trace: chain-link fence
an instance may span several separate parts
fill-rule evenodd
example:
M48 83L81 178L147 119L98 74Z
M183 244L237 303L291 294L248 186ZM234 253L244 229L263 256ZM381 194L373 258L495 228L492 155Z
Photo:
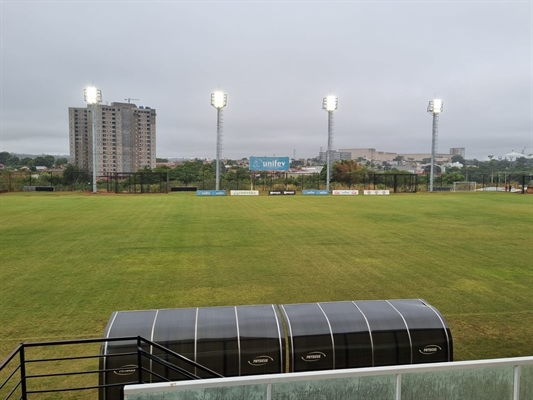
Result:
M434 177L433 186L434 191L448 191L453 190L453 186L454 182L476 182L475 191L498 191L517 192L526 193L528 186L533 187L533 174L528 175L524 174L514 174L506 172L476 173L470 173L448 175L446 174L439 175ZM419 181L422 190L429 191L430 178L428 174L419 176Z
M0 173L0 190L11 192L14 191L24 191L25 189L39 187L43 188L50 187L57 191L91 190L91 182L86 173L69 174L62 171L4 171Z

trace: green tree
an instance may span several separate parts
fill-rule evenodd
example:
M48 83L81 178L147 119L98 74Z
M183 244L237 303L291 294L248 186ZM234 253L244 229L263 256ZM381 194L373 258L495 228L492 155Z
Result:
M67 164L68 164L68 160L66 158L62 157L55 160L55 165L58 166L63 166Z
M152 170L154 171L152 172L164 173L169 172L173 169L172 168L166 165L161 165L163 166L158 166Z
M332 181L346 183L350 184L357 183L362 180L362 178L366 172L368 170L360 164L354 160L343 160L334 163L332 167Z
M219 168L220 172L220 176L223 176L226 172L226 168L223 162L220 162ZM214 175L216 174L216 161L212 161L209 165L210 165L211 170Z
M201 169L200 172L200 178L203 182L208 181L215 179L214 169L212 168L211 164L204 164Z
M33 159L29 157L25 157L20 160L20 165L23 166L32 166L33 162Z
M451 173L456 172L460 173L460 168L456 167L448 167L446 170L447 173Z
M89 175L87 171L73 164L67 164L63 172L63 184L68 186L72 186L76 184L85 184L91 181L91 177Z
M238 167L235 172L236 172L237 179L240 181L249 180L250 176L250 173L248 169L243 167Z
M443 183L451 185L454 182L460 182L465 180L464 176L458 172L452 172L450 173L446 173L442 174L442 177Z
M20 165L20 161L19 157L14 155L10 155L10 156L7 160L7 165L15 167Z
M56 159L52 156L45 155L47 156L39 156L33 159L32 166L35 167L40 166L44 166L48 168L51 168L54 164Z
M451 159L452 162L458 162L464 165L465 163L465 159L460 155L453 155Z
M187 185L190 183L195 182L201 179L201 172L203 168L203 162L197 159L192 161L188 161L180 165L175 168L173 176L179 181Z
M169 180L171 179L172 168L166 165L161 165L163 166L158 166L151 171L156 174L154 178L154 183L158 183L165 182L167 178L167 174L168 172Z
M9 152L5 152L4 150L4 152L0 152L0 164L2 164L7 165L7 161L10 156L11 156Z

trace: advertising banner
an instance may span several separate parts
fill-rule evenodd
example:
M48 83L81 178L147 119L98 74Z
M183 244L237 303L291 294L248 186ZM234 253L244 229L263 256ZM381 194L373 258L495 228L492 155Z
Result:
M289 157L257 157L251 156L250 158L249 169L252 171L288 171L290 167Z
M257 190L231 190L230 193L233 196L257 196L259 195L259 191Z
M198 190L196 193L197 196L226 196L226 190Z
M271 190L270 192L269 190L269 195L296 195L296 191L294 190Z
M327 195L329 194L327 190L302 190L302 195Z
M358 195L359 193L359 191L357 190L333 190L332 193L334 195Z
M390 191L388 190L364 190L364 195L389 195L390 193Z

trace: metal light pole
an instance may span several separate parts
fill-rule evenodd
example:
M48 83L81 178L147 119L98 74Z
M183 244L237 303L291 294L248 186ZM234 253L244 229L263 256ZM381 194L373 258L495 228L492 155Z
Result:
M93 161L92 165L93 189L93 193L97 193L97 126L97 108L98 104L102 102L102 98L101 91L94 87L87 87L84 91L84 99L87 104L91 106L92 120L92 143L93 141L92 150Z
M443 111L443 103L441 99L435 99L430 101L427 108L427 112L433 115L432 138L431 160L430 175L430 184L429 191L433 192L434 173L435 165L435 156L437 145L438 122L438 118L439 114Z
M332 143L333 127L333 112L337 109L338 105L338 99L334 96L330 95L323 99L323 104L322 108L328 112L328 144L326 156L327 170L327 176L326 189L329 193L330 186L331 154Z
M221 146L222 124L222 109L226 106L227 102L227 95L222 92L218 91L211 94L211 105L217 109L217 135L216 158L216 190L219 190L220 186L220 164Z

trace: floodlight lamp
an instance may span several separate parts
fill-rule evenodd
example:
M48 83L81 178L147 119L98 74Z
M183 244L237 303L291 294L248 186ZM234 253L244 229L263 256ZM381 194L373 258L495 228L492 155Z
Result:
M427 112L431 114L438 114L442 112L443 110L443 101L440 99L435 99L430 101L427 110Z
M338 98L332 95L328 96L323 99L323 109L329 112L335 111L337 109L338 103Z
M211 105L217 109L221 109L225 107L227 103L227 95L220 91L218 91L211 94Z
M102 101L102 97L101 92L100 90L94 87L87 87L84 92L84 100L89 104L97 104L101 102Z

